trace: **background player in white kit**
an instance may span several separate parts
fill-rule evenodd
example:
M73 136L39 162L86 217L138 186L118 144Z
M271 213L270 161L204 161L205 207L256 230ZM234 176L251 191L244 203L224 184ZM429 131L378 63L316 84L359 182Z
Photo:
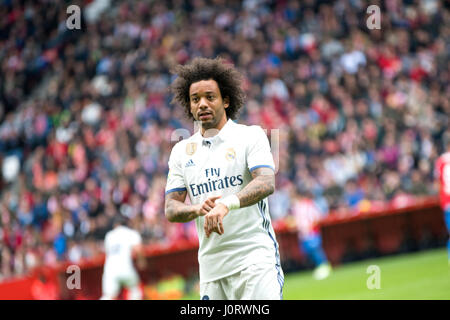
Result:
M104 243L105 255L106 255L102 279L102 295L101 300L109 300L117 298L122 286L128 290L130 300L138 300L142 299L142 294L139 285L140 280L138 273L135 268L133 262L133 256L136 256L138 265L143 268L145 262L142 249L142 240L140 234L126 225L126 217L119 216L114 219L114 228L106 234Z
M200 123L200 130L191 137L179 142L173 147L169 161L169 171L166 188L165 214L170 222L187 222L195 219L199 240L200 294L202 299L282 299L282 291L284 276L280 265L279 248L271 222L268 207L267 196L273 193L275 184L274 163L267 136L259 126L248 126L237 124L232 121L244 103L244 94L241 88L241 74L230 65L219 59L196 58L191 63L184 66L178 66L176 70L177 77L172 86L174 101L184 105L187 115ZM190 205L184 203L188 194L190 199Z

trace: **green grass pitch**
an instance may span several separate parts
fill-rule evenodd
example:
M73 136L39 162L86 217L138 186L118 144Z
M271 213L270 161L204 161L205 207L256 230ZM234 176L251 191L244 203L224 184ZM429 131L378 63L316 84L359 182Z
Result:
M447 257L447 250L443 248L412 253L383 257L336 266L331 274L327 279L318 281L312 278L312 270L286 274L283 292L284 300L416 300L426 300L430 299L437 300L450 300L450 268ZM370 276L369 284L377 284L372 281L375 275L373 271L369 273L367 268L372 265L377 266L379 271L379 289L375 288L369 289L367 284ZM191 294L184 299L199 299L199 294Z
M318 300L323 299L336 300L374 300L383 299L388 300L433 299L446 300L450 299L450 269L447 258L447 253L445 249L436 249L427 251L384 257L337 266L327 279L319 281L312 279L312 272L303 272L285 275L284 300L298 300L307 299ZM379 266L380 276L380 288L369 289L366 282L373 283L369 279L374 273L367 273L368 267L372 265Z

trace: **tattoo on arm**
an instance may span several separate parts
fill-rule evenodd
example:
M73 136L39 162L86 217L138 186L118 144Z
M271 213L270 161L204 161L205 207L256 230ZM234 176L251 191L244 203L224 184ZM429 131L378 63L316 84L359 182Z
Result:
M188 222L196 218L197 214L194 206L185 204L184 202L186 197L187 191L176 191L170 193L166 195L165 202L165 215L167 219L171 222Z
M258 202L273 193L275 188L275 175L273 170L269 168L263 167L255 170L251 172L253 180L239 192L236 194L240 201L240 208L250 206Z

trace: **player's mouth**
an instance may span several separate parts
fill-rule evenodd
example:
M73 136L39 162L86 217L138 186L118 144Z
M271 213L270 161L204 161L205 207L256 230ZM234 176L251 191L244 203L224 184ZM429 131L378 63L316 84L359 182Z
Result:
M208 111L203 111L205 112L201 112L197 115L199 115L199 120L201 120L202 121L211 119L213 117L212 113Z

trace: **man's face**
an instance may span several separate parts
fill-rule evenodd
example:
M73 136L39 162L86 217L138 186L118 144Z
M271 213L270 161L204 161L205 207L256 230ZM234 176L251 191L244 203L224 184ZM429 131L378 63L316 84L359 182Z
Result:
M227 98L222 98L220 90L216 81L214 80L202 80L191 84L189 91L191 113L196 121L201 121L202 131L214 128L220 130L225 124L227 120L225 109L229 106L229 102Z

